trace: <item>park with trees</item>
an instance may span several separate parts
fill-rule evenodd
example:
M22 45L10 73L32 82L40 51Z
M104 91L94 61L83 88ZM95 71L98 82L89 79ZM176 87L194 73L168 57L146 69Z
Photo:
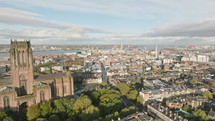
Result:
M142 99L139 95L137 90L133 86L124 83L120 83L114 88L107 87L107 84L103 83L101 85L101 89L97 90L89 90L85 91L78 96L78 98L69 97L65 97L57 99L50 101L44 101L38 104L31 105L28 107L26 112L0 112L0 120L5 121L14 121L19 119L23 121L27 120L32 121L89 121L106 121L115 120L119 118L123 118L127 116L136 112L142 108Z

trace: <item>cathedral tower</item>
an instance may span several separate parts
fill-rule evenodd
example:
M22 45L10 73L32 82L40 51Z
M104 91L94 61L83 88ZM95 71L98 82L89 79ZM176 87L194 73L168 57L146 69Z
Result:
M33 62L32 58L33 58L31 45L30 42L31 41L12 41L11 39L10 52L11 70L11 77L13 81L13 85L16 89L16 91L18 96L21 96L34 93L33 92L33 78L34 80L33 73Z

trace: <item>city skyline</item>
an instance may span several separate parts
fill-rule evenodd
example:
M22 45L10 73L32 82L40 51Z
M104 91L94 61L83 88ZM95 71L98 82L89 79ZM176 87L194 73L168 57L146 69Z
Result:
M21 40L24 38L30 39L33 44L50 44L71 45L75 44L86 45L90 44L105 45L110 44L114 45L116 44L135 45L154 44L156 43L165 45L166 44L172 45L173 44L183 45L196 44L212 44L215 42L214 29L215 18L214 14L215 10L213 7L215 2L211 0L201 1L196 1L192 0L186 1L184 0L179 2L167 0L166 1L160 0L152 0L132 1L128 0L112 1L83 1L85 0L77 1L32 1L28 2L19 0L14 0L6 1L0 0L0 10L2 11L0 14L0 44L9 44L11 38Z

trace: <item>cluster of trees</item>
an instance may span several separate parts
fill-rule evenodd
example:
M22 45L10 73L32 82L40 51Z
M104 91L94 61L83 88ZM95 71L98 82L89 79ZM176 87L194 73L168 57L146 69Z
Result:
M132 88L128 85L124 83L119 83L116 87L118 88L122 96L124 96L132 102L138 104L136 105L141 106L141 105L143 101L143 99L140 95L139 97L138 91L134 88Z
M9 115L4 112L0 111L0 121L13 121L13 120Z
M210 121L210 119L209 118L203 110L199 109L192 108L191 106L185 105L185 107L184 105L182 109L187 112L193 115L187 115L183 113L180 113L181 116L182 114L182 116L190 119L194 119L196 121Z
M27 119L33 121L80 121L78 120L87 121L91 120L100 121L110 121L111 119L115 119L115 120L119 117L123 118L124 117L128 115L136 112L136 110L135 106L127 107L125 107L123 103L121 98L122 96L120 92L119 91L108 88L101 88L103 89L97 90L87 91L78 98L77 99L71 98L63 98L56 100L52 101L54 102L48 101L44 101L37 105L31 105L28 109L26 116L27 114ZM135 90L129 90L127 96L131 99L135 99L137 96L136 92L133 91ZM129 92L135 94L135 97L129 96Z

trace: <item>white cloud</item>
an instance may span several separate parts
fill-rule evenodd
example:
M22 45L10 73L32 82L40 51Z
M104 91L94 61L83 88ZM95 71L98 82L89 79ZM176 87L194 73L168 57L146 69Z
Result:
M214 37L215 35L215 19L205 19L201 20L198 20L190 22L183 23L172 25L168 25L157 27L156 27L152 33L148 33L148 35L155 36L166 36L164 37L173 36L181 36L198 37ZM147 33L144 33L143 36L147 35Z
M28 12L16 9L10 8L0 8L0 23L9 24L18 25L22 25L36 27L40 27L57 28L61 29L64 28L75 27L75 25L68 24L57 22L49 21L37 18L41 16L35 13L29 12Z
M214 16L215 10L214 8L215 2L214 0L182 0L178 1L170 0L135 0L137 1L129 0L87 0L62 0L58 1L48 0L33 0L29 1L17 0L9 0L11 1L4 0L6 1L1 1L0 3L8 4L12 6L14 6L18 8L37 9L41 9L58 10L70 12L77 12L90 13L106 15L119 16L138 18L160 19L160 17L171 20L183 19L184 20L188 18L190 19L195 18L207 17Z
M87 36L83 29L79 28L69 28L64 30L54 29L26 29L19 31L10 30L8 29L0 30L0 36L16 38L30 38L28 39L35 38L74 38L72 37L76 38L85 37Z
M41 27L46 29L49 28L55 29L70 30L70 29L75 30L82 30L83 32L90 33L116 33L109 30L97 29L98 28L88 27L83 27L76 25L65 23L53 21L50 21L39 18L41 15L35 13L23 11L21 10L10 8L1 8L0 6L0 23L8 24L11 25L11 24L16 25L21 25L33 27Z
M28 28L26 29L18 29L18 30L6 28L1 28L0 33L0 38L6 39L15 38L19 38L21 39L26 38L31 39L35 39L39 42L43 41L44 40L58 40L57 44L58 43L63 40L67 40L73 38L90 38L90 34L95 34L93 33L100 34L111 34L116 33L108 30L99 29L91 27L83 27L71 24L64 23L52 21L45 20L40 18L42 16L41 15L34 13L11 8L1 8L0 6L0 23L4 24L13 25L22 25Z

